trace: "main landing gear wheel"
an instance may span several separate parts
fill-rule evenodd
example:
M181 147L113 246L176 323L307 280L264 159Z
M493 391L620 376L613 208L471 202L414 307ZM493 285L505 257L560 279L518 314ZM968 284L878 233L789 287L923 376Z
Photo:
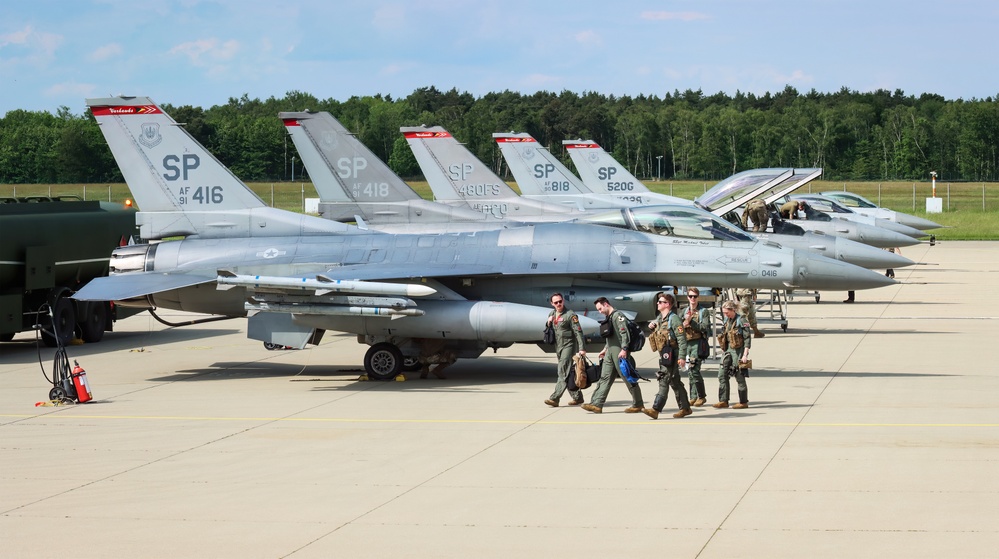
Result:
M376 380L390 380L394 378L401 372L404 360L401 351L393 344L383 342L373 345L366 353L364 359L364 364L365 370L369 378Z
M420 369L422 365L417 357L404 357L402 369L407 372L414 372Z

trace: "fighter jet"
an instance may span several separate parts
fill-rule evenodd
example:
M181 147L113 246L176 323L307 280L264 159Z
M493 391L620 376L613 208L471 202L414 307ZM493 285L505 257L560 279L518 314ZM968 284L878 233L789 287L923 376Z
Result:
M810 206L829 215L835 219L843 219L887 229L918 239L930 235L916 228L888 220L858 213L829 197L823 195L810 193L794 193L791 198L806 200Z
M148 97L119 97L86 100L142 212L155 214L143 224L152 235L188 235L183 239L123 247L112 253L112 275L92 281L75 295L80 300L114 300L147 307L162 307L209 314L249 318L248 337L269 343L297 347L318 342L325 330L355 333L360 341L371 346L364 358L365 369L372 378L394 378L401 370L404 358L477 357L486 349L539 341L549 309L539 304L553 291L568 291L578 286L599 288L602 282L626 283L652 289L662 285L734 285L764 288L842 289L845 282L854 290L894 284L881 274L816 255L761 242L733 242L711 239L691 240L586 224L552 223L481 232L426 235L394 235L368 232L321 218L271 210ZM584 330L592 334L597 322L584 317ZM468 295L474 291L485 295L480 301Z
M924 218L880 207L869 200L852 192L840 191L827 191L820 194L839 201L843 205L858 213L899 223L924 231L943 227L942 225Z
M720 183L743 188L730 199L720 196L713 205L701 206L701 198L695 201L652 193L636 178L594 142L577 140L565 142L578 168L588 170L580 172L594 182L600 177L615 177L616 181L607 181L593 184L594 190L605 187L609 192L586 194L590 208L610 208L625 205L636 209L644 204L629 200L628 196L608 193L615 188L623 188L633 192L636 200L650 200L664 197L670 201L679 200L679 205L697 205L736 224L741 221L729 215L735 208L749 200L746 193L757 193L769 188L803 184L820 174L821 170L805 170L799 173L789 169L776 174L770 169L747 171ZM884 268L899 268L914 264L911 260L835 234L812 232L788 224L779 231L767 230L752 235L793 249L806 250L871 269ZM494 134L522 191L542 191L548 182L557 183L570 182L576 178L528 134ZM543 162L532 171L524 166L523 161L537 159ZM713 188L705 194L711 200ZM435 157L442 158L441 154L434 152ZM550 198L562 198L561 194ZM874 231L865 231L872 236Z
M391 233L445 233L483 231L522 226L528 223L502 218L523 208L544 208L544 203L524 203L515 197L493 212L491 203L478 205L479 210L470 209L470 202L453 195L450 201L464 207L455 207L423 199L328 112L284 112L280 115L320 195L320 213L326 217L347 220L353 219L367 229ZM592 301L602 295L614 302L615 307L641 320L654 318L654 305L649 304L657 290L649 290L647 286L603 282L592 286L579 285L564 295L569 308L583 315L594 312ZM503 183L497 176L493 182L477 181L473 184L465 183L454 189L443 173L427 173L433 188L450 194L460 190L472 193ZM457 175L480 176L468 165L448 164ZM475 291L471 286L465 292L467 297L488 298L491 294ZM555 206L555 211L567 221L575 214ZM550 213L536 212L550 221L554 216ZM531 290L532 286L523 284L521 288Z
M821 169L794 170L790 175L784 176L787 169L756 169L737 174L716 185L693 202L715 215L724 215L756 197L763 197L768 204L792 192L821 174ZM583 184L546 149L538 145L528 133L493 134L521 190L533 192L541 191L554 198L548 185L569 183L578 185ZM816 214L814 220L800 224L807 231L825 233L832 236L841 237L880 248L910 246L912 239L900 234L871 226L843 222L827 223L833 218ZM590 144L586 161L598 166L608 176L611 157L599 157L598 151L604 151L595 144ZM629 181L627 172L615 162L617 182L635 185L641 183L632 177ZM627 203L628 195L602 193L605 198L612 198ZM527 162L532 160L540 160L531 167Z

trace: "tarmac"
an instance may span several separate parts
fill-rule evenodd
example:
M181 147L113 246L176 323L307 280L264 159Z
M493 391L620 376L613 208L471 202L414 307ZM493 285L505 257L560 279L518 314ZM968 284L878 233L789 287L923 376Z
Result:
M951 242L905 248L905 256L920 264L896 271L899 285L857 293L856 304L842 304L845 293L823 293L821 303L802 296L790 303L787 333L770 325L752 347L749 410L698 408L684 420L623 414L630 400L622 382L615 382L603 414L542 404L554 385L554 358L534 346L517 346L452 365L445 380L358 381L364 350L354 336L328 333L320 346L300 351L269 351L245 337L244 319L170 329L143 313L119 322L101 343L68 347L68 355L86 369L95 400L78 406L35 406L49 394L30 332L0 346L0 551L3 557L178 557L301 558L462 557L879 557L996 557L999 541L999 376L989 357L999 333L999 242ZM655 355L648 349L637 355L641 372L654 379ZM716 365L704 366L709 395L717 393ZM42 366L50 373L53 349L41 350ZM641 384L648 406L656 384ZM164 310L166 319L183 320L185 314Z

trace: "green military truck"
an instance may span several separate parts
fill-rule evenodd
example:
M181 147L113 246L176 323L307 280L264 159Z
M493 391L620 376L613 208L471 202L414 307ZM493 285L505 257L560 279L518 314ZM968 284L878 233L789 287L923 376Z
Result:
M109 302L78 302L68 297L92 278L108 275L111 251L135 233L135 210L121 204L93 201L82 201L75 197L59 197L31 196L27 197L0 197L0 342L12 340L16 333L33 330L36 324L43 325L42 337L47 345L56 346L56 338L47 332L54 332L65 345L77 335L86 342L96 342L102 339L105 331L111 330L116 310ZM53 329L49 308L54 319Z

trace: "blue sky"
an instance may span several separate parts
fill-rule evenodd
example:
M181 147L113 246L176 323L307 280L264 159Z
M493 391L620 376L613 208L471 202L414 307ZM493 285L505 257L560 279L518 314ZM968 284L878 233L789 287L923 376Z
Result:
M118 94L151 96L156 102L209 107L246 94L253 98L281 97L292 89L338 100L381 93L403 98L417 88L432 85L444 91L454 87L478 96L491 91L590 91L618 95L657 95L689 88L709 93L778 92L788 84L802 91L901 89L907 94L936 93L948 99L996 97L999 92L999 58L994 36L999 27L999 3L985 0L718 0L620 1L423 0L400 1L122 0L27 1L11 0L0 11L0 116L13 109L56 111L62 105L81 115L85 98Z

